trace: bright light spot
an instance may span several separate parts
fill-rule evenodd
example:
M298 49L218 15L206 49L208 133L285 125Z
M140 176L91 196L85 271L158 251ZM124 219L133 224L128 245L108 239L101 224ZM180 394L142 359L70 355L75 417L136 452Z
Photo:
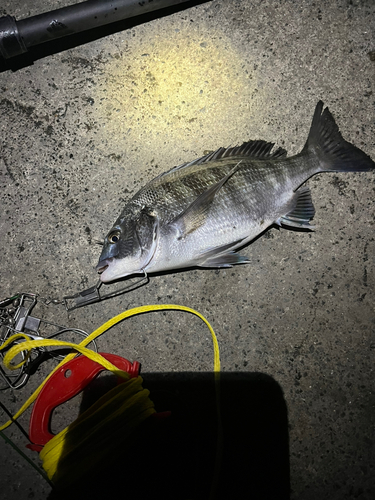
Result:
M130 39L120 46L121 52L106 64L106 72L96 88L95 100L100 117L102 134L113 141L121 143L130 140L134 143L143 140L156 146L158 141L182 141L190 137L215 135L220 142L220 132L227 138L232 130L241 130L251 118L251 101L258 91L254 75L245 69L250 64L245 64L240 55L231 46L231 41L218 34L212 39L209 34L201 35L186 28L163 37L157 33L149 40L137 40L133 43Z

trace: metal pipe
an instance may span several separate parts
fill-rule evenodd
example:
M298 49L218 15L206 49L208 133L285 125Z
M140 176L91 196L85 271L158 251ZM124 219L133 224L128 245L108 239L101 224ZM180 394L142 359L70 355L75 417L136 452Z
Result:
M0 18L0 54L5 60L27 52L29 48L52 40L95 28L118 21L144 14L153 11L177 5L189 1L187 0L89 0L88 1L65 7L18 21L14 17L9 15Z

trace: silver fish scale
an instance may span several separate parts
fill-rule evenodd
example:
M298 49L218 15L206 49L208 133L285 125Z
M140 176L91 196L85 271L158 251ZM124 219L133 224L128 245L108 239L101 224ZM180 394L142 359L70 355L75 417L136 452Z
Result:
M157 218L159 227L159 238L154 257L149 266L149 272L155 272L163 269L184 267L186 262L199 265L201 257L213 249L233 243L232 250L251 240L267 227L275 222L280 215L281 207L286 206L293 195L293 191L301 182L301 175L304 181L310 175L306 171L306 162L302 174L299 162L277 160L249 160L249 158L234 157L217 160L204 165L193 165L180 170L171 171L153 180L134 196L130 203L142 208L147 206ZM209 188L215 185L233 170L238 164L238 168L217 193L209 208L206 221L192 233L179 240L169 223Z
M231 212L231 216L235 219L239 216L247 217L251 216L257 218L264 215L269 211L273 212L277 205L280 206L280 195L287 189L290 193L299 183L300 174L299 169L291 168L290 158L288 162L271 160L251 161L247 158L235 157L220 160L203 165L194 165L185 169L170 172L152 181L133 197L132 201L139 206L146 206L156 211L161 223L170 221L193 202L197 197L222 179L240 162L238 169L228 180L219 191L214 200L210 209L212 216L223 214L223 207ZM296 175L295 181L291 175L291 169ZM304 179L308 176L305 169Z

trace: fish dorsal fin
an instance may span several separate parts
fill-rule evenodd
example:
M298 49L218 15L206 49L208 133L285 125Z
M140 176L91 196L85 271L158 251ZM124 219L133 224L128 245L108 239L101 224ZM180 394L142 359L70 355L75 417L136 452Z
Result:
M200 160L196 160L197 163L202 163L223 158L240 156L257 159L272 159L284 157L288 154L285 149L279 148L272 152L275 143L269 143L262 140L257 140L255 141L249 141L244 143L240 146L225 148L220 148L214 152L201 158Z
M259 160L268 159L277 159L286 157L287 151L282 148L278 148L273 151L274 143L269 143L262 140L256 140L254 141L249 141L244 143L240 146L230 147L226 148L222 147L190 162L184 163L173 168L159 176L160 177L170 173L190 166L203 164L223 158L236 157L240 156Z
M274 147L274 143L269 143L262 140L258 140L254 141L249 141L244 143L240 146L230 147L226 148L222 147L200 158L176 168L181 168L187 166L196 165L213 161L223 158L236 157L240 156L257 159L272 159L286 157L287 153L284 149L278 147L275 151L271 152Z
M175 227L178 232L178 239L181 239L201 226L205 221L210 207L214 197L231 176L237 171L241 161L236 164L236 166L218 182L210 187L202 193L182 212L169 223L169 225Z

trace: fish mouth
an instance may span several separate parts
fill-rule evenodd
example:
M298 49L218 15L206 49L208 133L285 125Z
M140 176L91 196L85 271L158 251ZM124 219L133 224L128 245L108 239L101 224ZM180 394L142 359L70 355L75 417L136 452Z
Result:
M100 261L99 262L95 269L100 275L108 268L110 263L112 262L113 258L108 258L110 259L107 259Z

